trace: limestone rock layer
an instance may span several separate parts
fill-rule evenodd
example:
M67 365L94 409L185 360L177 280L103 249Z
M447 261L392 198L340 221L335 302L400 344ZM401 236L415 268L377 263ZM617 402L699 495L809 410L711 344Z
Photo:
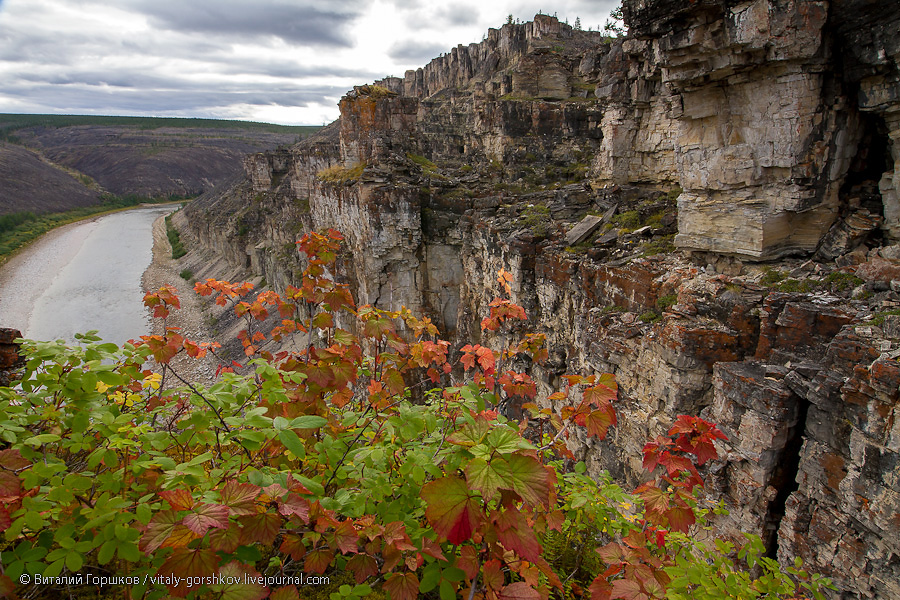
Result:
M732 512L716 522L722 535L739 538L742 531L757 531L784 565L801 556L811 569L834 577L841 598L900 598L900 323L900 71L900 5L892 0L624 1L630 34L621 40L574 29L548 16L490 31L483 42L457 48L420 69L354 89L341 100L341 119L299 145L246 158L244 178L196 200L175 218L195 256L223 258L233 273L255 273L276 289L292 283L301 264L293 241L306 230L336 227L348 238L340 269L359 303L426 313L453 342L498 343L479 329L501 268L512 273L512 300L524 306L536 330L547 334L551 360L530 367L544 398L561 387L563 373L613 372L620 384L619 423L613 444L572 437L571 448L595 472L604 468L629 484L640 481L642 444L668 428L678 414L700 414L720 424L729 437L707 475L709 500L724 500Z

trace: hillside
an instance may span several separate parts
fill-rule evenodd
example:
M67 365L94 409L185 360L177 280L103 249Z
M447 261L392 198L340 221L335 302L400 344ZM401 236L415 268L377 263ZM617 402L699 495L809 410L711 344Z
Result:
M287 149L250 156L241 183L205 194L175 218L191 251L183 260L199 278L216 275L203 266L224 258L232 270L262 276L278 289L294 282L300 263L293 242L303 231L334 227L347 236L341 271L358 301L394 311L403 306L430 316L449 340L502 347L504 341L479 327L501 269L511 274L512 300L524 306L537 329L548 337L549 361L528 366L543 399L564 386L563 374L613 372L619 384L617 446L573 437L569 448L595 474L606 468L622 481L639 481L643 443L666 431L677 414L702 415L718 423L730 438L720 446L725 459L709 468L708 500L724 502L732 514L716 517L719 534L739 540L743 531L763 535L769 554L787 566L798 556L812 569L834 577L843 598L898 598L900 419L900 199L900 111L900 5L891 1L767 2L625 0L623 8L631 36L616 41L575 29L545 15L490 31L483 42L458 47L416 71L353 89L341 101L341 119L321 135Z
M77 179L117 196L134 195L144 197L189 197L210 189L240 171L243 155L295 142L318 128L314 127L290 127L265 124L215 120L43 115L0 115L0 136L84 177ZM0 214L28 210L43 211L79 207L86 197L98 193L77 186L69 193L56 196L53 187L43 189L48 178L35 175L27 177L15 167L11 177L0 179Z
M87 186L74 175L50 163L35 152L18 145L0 142L0 215L26 211L36 213L56 212L96 204L100 201L100 192Z

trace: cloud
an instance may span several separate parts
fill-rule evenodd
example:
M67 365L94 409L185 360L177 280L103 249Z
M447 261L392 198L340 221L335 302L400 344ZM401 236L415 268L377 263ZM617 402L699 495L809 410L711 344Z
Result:
M309 45L323 47L351 47L353 43L346 30L350 23L362 15L361 7L352 2L330 2L320 6L309 0L298 2L287 2L279 0L257 0L250 2L243 0L219 0L215 2L172 0L133 0L130 5L149 19L153 25L175 31L258 40L269 38L277 38L290 45Z
M436 20L441 23L448 23L453 26L470 26L478 23L480 16L478 10L468 6L452 5L447 5L438 10L436 14Z
M400 62L409 62L425 64L448 50L446 46L438 43L424 42L412 40L395 43L389 50L389 56L394 60Z
M90 77L74 77L67 83L49 81L21 82L7 88L4 95L10 100L36 105L38 112L86 112L96 114L168 114L189 113L201 115L227 114L229 108L235 105L264 106L278 106L296 108L315 106L333 106L347 89L340 86L278 86L259 89L238 86L209 88L186 82L163 89L127 88L109 88L88 83Z

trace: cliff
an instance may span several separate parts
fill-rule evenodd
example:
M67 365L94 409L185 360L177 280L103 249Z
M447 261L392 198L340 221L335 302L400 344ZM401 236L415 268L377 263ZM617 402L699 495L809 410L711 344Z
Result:
M812 570L833 576L844 598L900 597L900 434L897 416L900 379L900 208L898 204L900 5L889 1L724 1L625 0L624 9L631 35L618 41L571 28L548 16L490 31L482 43L457 48L421 69L352 90L341 102L341 119L316 137L285 150L249 156L242 181L199 198L175 219L195 249L186 259L200 277L208 257L226 257L231 269L262 275L271 286L285 287L300 264L292 242L304 230L335 226L348 237L343 271L358 301L396 310L401 304L430 315L449 339L488 342L478 327L502 267L513 274L513 297L548 337L551 360L531 367L545 398L566 372L614 372L621 388L615 445L572 439L572 450L594 470L607 469L630 483L641 478L640 448L682 413L701 414L719 423L730 437L721 447L724 460L709 468L708 500L723 500L732 513L718 522L725 536L755 530L766 538L770 554L786 564L800 555Z

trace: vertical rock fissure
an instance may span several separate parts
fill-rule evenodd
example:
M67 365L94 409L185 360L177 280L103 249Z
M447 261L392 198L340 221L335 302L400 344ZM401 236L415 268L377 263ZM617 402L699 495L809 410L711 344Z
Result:
M799 489L798 477L800 470L801 452L806 434L806 424L810 403L807 399L795 395L798 403L797 408L798 415L796 424L791 430L783 450L781 462L771 481L771 485L777 490L777 494L769 506L767 513L765 525L765 544L768 558L777 558L778 544L778 532L786 511L787 501L790 495Z

